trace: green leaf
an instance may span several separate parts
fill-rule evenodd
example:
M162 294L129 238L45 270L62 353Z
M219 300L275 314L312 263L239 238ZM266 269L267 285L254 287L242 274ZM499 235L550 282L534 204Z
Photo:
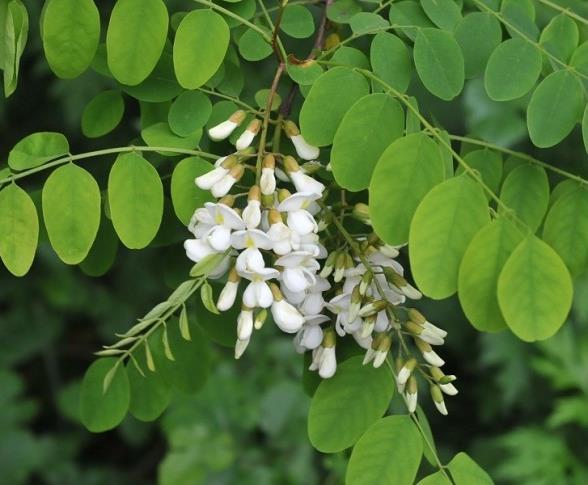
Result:
M331 164L336 181L342 187L352 191L363 190L369 186L373 170L383 152L393 141L402 136L404 129L404 113L398 101L386 94L372 94L359 99L347 112L343 118L336 132L331 153Z
M489 58L492 53L501 42L502 38L502 30L499 22L492 14L485 12L475 12L465 16L459 23L455 30L455 36L464 56L465 72L466 78L471 78L475 77L484 71Z
M536 83L542 69L542 59L540 51L533 45L520 38L514 38L501 43L494 51L489 58L485 73L485 86L488 96L495 101L505 101L520 98L529 92Z
M588 105L587 105L583 115L582 122L582 136L584 144L585 149L588 153Z
M468 164L470 168L476 170L481 177L483 182L497 195L502 178L503 167L502 158L498 152L486 149L471 151L462 159ZM465 169L462 165L459 165L456 171L457 175L464 173ZM489 199L489 194L486 194Z
M542 81L535 90L528 107L527 116L527 123L531 140L536 146L544 148L554 146L565 138L573 129L581 114L585 104L583 88L582 84L576 76L565 70L560 70L551 74Z
M156 169L138 153L128 153L118 157L111 170L108 181L108 198L113 225L120 239L127 248L134 249L140 249L146 247L156 235L162 220L163 208L163 187Z
M130 397L129 412L138 420L147 422L156 420L168 406L172 395L170 386L166 381L162 373L150 371L146 361L146 355L142 347L133 355L143 371L143 376L130 360L126 368L130 387Z
M203 93L196 91L186 91L178 96L171 106L168 115L168 121L170 129L177 135L183 137L187 137L205 125L209 118L212 112L212 104L209 98Z
M409 26L409 27L399 29L409 38L414 41L419 31L418 27L426 28L434 26L426 15L418 2L414 1L402 1L398 2L394 1L390 6L389 13L389 20L392 25Z
M436 96L444 100L448 101L459 95L463 88L464 82L464 58L460 48L452 33L432 28L419 29L415 42L413 55L417 72L421 80L427 89Z
M165 101L169 101L184 91L177 81L175 75L172 55L164 51L159 61L149 76L139 84L135 86L121 86L122 89L131 96L141 101L152 103L161 103Z
M371 66L367 57L361 50L351 47L346 46L342 46L337 49L335 53L331 59L332 62L340 64L346 66L351 66L369 70Z
M198 129L187 137L181 137L172 132L167 122L159 122L145 128L141 132L141 136L148 146L155 147L162 147L175 148L187 150L195 149L199 144L202 134L202 129ZM159 152L167 157L177 156L181 156L181 153L164 151Z
M197 187L194 181L196 177L205 174L213 168L210 163L198 157L190 157L184 159L177 164L172 174L171 183L171 197L175 213L180 221L187 226L195 210L200 207L203 207L206 202L211 202L214 200L209 191L203 190Z
M471 178L462 175L448 180L434 188L426 195L415 212L410 229L409 241L411 266L415 281L422 292L433 299L442 299L453 295L457 289L459 267L467 247L477 231L489 221L489 217L487 201L481 189Z
M271 46L265 38L261 34L249 28L240 38L238 44L239 52L243 58L249 61L258 61L266 58L272 54L273 50Z
M500 198L507 207L515 212L516 216L524 222L529 228L534 233L540 225L547 210L549 199L549 184L547 176L543 168L528 164L516 168L506 177L500 194ZM501 206L499 206L499 213L503 214L506 210Z
M523 35L535 42L539 35L539 30L535 23L536 14L533 0L503 0L501 7L501 14L507 24L505 26L512 38L522 38Z
M367 12L361 12L354 15L350 20L350 26L354 35L358 36L379 30L384 30L390 27L390 24L381 16L375 13Z
M284 10L280 27L290 37L302 39L310 37L314 32L315 28L313 16L309 9L301 5L287 5Z
M588 266L588 229L588 192L580 188L576 188L558 199L553 205L546 217L543 234L543 239L558 252L573 275L580 275Z
M369 85L363 75L344 67L335 67L322 74L314 83L302 107L300 114L300 125L303 136L309 143L318 146L325 146L332 143L336 131L345 113L358 99L369 93Z
M206 384L211 364L209 344L201 329L196 324L190 324L191 341L187 341L182 337L177 319L168 320L167 332L169 346L173 353L174 361L167 358L163 342L161 330L154 332L149 339L149 344L153 356L156 372L161 373L163 380L171 384L172 388L183 393L196 393Z
M439 471L425 477L416 484L418 485L454 485L441 471Z
M363 356L357 356L349 359L340 364L334 377L322 381L318 387L311 402L308 420L308 430L310 441L315 448L324 453L333 453L341 451L355 444L367 429L386 412L394 391L393 377L390 370L385 366L375 369L370 366L362 366Z
M154 69L159 60L163 50L167 36L169 19L165 3L161 0L117 0L111 14L106 37L106 43L109 69L116 80L123 84L134 86L145 80Z
M39 229L39 223L35 205L27 193L15 184L11 184L0 191L0 257L8 270L15 276L23 276L28 272L33 262L38 241Z
M474 461L464 452L460 452L455 456L447 466L456 485L468 485L472 484L481 485L493 485L494 483L488 474Z
M100 37L100 17L99 12L93 0L49 0L46 4L42 20L43 30L42 35L44 51L50 67L57 76L67 79L75 78L84 72L91 64L97 49Z
M271 89L261 89L254 94L255 101L258 107L265 109L267 105ZM282 98L278 93L274 93L273 99L272 100L272 104L270 108L273 111L277 110L280 106L282 102Z
M362 7L354 0L338 0L327 6L327 18L332 21L338 23L349 23L350 19L357 13L362 11Z
M423 443L420 433L408 415L398 415L386 417L375 422L358 441L352 452L347 469L345 481L346 485L370 485L376 483L384 483L398 485L413 485L423 454Z
M444 30L453 31L456 26L462 19L461 8L454 0L420 0L421 5L426 14L436 26Z
M399 37L387 32L379 32L373 39L370 50L370 60L374 73L384 81L398 91L403 93L407 90L410 83L412 71L412 65L409 52L405 43Z
M490 222L479 231L472 239L466 250L459 269L458 286L458 294L460 302L465 314L474 327L481 331L496 332L506 327L498 302L496 289L500 273L508 258L524 237L511 222L503 217Z
M116 90L109 90L101 93L94 97L85 107L82 117L82 131L84 135L90 138L95 138L103 136L109 133L116 128L122 119L125 107L123 98L120 92Z
M187 89L195 89L205 84L215 73L219 68L226 54L230 37L229 28L223 17L211 10L194 10L184 17L177 30L173 50L173 59L176 75L181 86Z
M80 268L84 274L94 277L103 276L111 268L115 261L118 250L118 239L111 222L107 217L102 217L96 238L86 258L80 264Z
M220 314L219 310L217 309L215 304L211 285L206 281L202 285L200 289L200 294L201 300L205 308L211 313L216 314Z
M540 43L548 52L565 62L569 60L577 46L579 41L579 32L577 24L569 17L563 13L552 18L541 34L540 39Z
M191 340L191 336L189 328L190 324L189 323L186 306L183 304L179 319L179 327L180 333L183 339L189 341Z
M4 76L4 88L5 96L8 97L15 91L17 86L20 67L20 60L25 48L28 37L29 25L29 19L27 10L24 4L19 0L13 0L8 3L6 14L5 23L0 30L3 32L4 48L4 62L3 66Z
M386 242L394 245L407 243L410 224L415 211L424 196L436 185L443 181L445 169L439 148L432 140L422 133L415 133L400 139L391 144L384 152L380 158L374 170L370 185L369 198L370 214L375 232Z
M67 264L78 264L87 256L96 237L100 223L101 211L101 198L99 186L91 174L82 168L70 163L55 170L48 178L43 188L42 197L42 207L45 224L51 244L59 257Z
M543 340L552 336L564 322L572 304L573 289L571 277L563 261L549 245L531 234L517 247L505 264L498 281L498 299L501 310L508 325L515 335L525 341Z
M69 144L65 136L59 133L49 132L40 132L29 135L21 140L13 147L8 156L8 165L14 170L21 171L36 167L65 154L69 153Z
M291 79L302 86L307 86L312 84L320 77L323 72L322 66L313 60L302 63L292 63L292 59L289 59L286 68L287 72Z
M92 363L85 374L80 393L80 414L82 423L92 432L103 432L114 428L121 423L125 416L129 407L130 397L129 383L125 368L119 365L114 373L106 392L103 386L104 380L118 360L114 358L100 358Z

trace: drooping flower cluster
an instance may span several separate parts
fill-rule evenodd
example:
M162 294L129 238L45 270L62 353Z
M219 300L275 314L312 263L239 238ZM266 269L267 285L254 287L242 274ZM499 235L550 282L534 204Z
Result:
M430 383L433 400L440 412L447 413L441 393L454 394L458 392L451 382L455 376L445 376L440 368L445 363L432 347L443 344L446 333L426 320L418 310L403 306L407 300L421 299L421 293L404 278L404 269L397 260L399 248L385 244L373 233L354 236L344 230L345 206L337 216L329 203L324 184L308 173L303 167L321 167L317 161L309 162L301 167L293 156L268 153L253 166L246 152L260 128L260 123L254 119L236 141L237 152L217 160L212 170L196 179L198 188L210 191L217 201L196 210L188 227L195 237L184 242L187 256L197 264L217 254L219 263L208 273L210 278L227 278L216 304L221 312L240 304L234 357L239 358L247 348L254 330L262 327L269 314L281 331L294 335L294 345L298 352L312 351L310 370L316 370L322 378L331 378L337 369L336 340L349 334L365 351L364 363L379 367L386 362L394 341L398 340L399 348L396 369L396 380L411 412L416 409L418 388L413 371L418 368ZM307 143L294 123L287 121L282 125L300 158L314 161L319 155L319 149ZM240 110L208 131L213 140L226 139L246 117ZM359 202L347 214L369 226L369 207ZM411 338L426 364L419 364L406 348L404 337ZM237 186L248 170L255 174L255 183L245 187ZM333 224L339 232L333 235ZM234 188L241 191L232 195Z

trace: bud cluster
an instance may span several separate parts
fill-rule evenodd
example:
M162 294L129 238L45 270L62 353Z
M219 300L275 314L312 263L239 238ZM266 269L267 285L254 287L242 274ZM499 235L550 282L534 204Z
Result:
M414 370L419 369L430 384L433 400L440 412L447 413L441 393L456 394L452 376L445 376L440 369L445 363L432 347L443 344L446 333L426 320L420 312L403 306L407 300L421 299L421 293L405 279L403 266L396 260L400 248L385 244L374 234L352 236L344 229L342 221L347 214L369 227L371 223L367 204L359 203L351 208L343 202L337 217L329 204L325 185L312 174L322 166L316 160L320 150L306 142L294 122L284 121L282 127L300 158L311 161L301 167L294 157L277 153L269 153L257 159L255 167L248 164L247 150L260 129L261 123L254 119L236 141L237 152L217 160L212 170L196 179L198 188L210 191L217 201L196 210L188 227L194 237L184 243L187 257L198 264L210 257L220 256L218 264L209 273L209 277L227 279L217 301L217 309L224 312L237 304L241 307L236 324L235 358L239 358L246 349L255 330L261 328L269 315L281 331L294 335L294 346L298 352L312 351L310 370L316 370L322 378L331 378L337 370L336 340L349 334L365 351L364 363L379 367L385 363L394 343L398 343L396 378L399 390L403 392L411 413L416 409L418 388ZM220 140L228 137L245 118L245 112L239 111L208 131L212 140ZM406 336L413 339L415 352L426 362L420 365L404 341ZM238 185L250 169L256 180L244 186Z

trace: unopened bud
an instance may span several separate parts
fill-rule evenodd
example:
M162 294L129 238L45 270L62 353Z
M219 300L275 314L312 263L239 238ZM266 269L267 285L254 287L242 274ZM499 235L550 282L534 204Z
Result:
M354 217L358 220L367 224L371 224L371 222L368 205L364 203L356 203L353 208L352 215Z
M330 252L321 271L320 274L321 277L326 278L331 274L334 268L335 262L337 258L338 254L336 251Z
M268 314L267 310L264 308L257 313L255 317L254 324L254 328L257 330L261 329L265 322L267 318Z
M260 189L258 185L253 185L250 189L248 193L248 201L260 201L261 199L261 194Z
M219 199L218 203L221 204L225 205L229 207L233 207L235 200L234 196L229 194Z
M373 278L373 273L369 270L363 275L359 285L359 291L360 295L365 296L366 293L368 288L371 283Z
M286 156L283 162L285 170L289 173L296 172L300 171L300 167L296 160L291 156Z
M332 348L336 346L336 335L333 329L332 328L328 328L323 331L323 339L321 345L324 348Z
M286 189L280 189L278 192L278 202L282 202L286 199L291 196L291 192Z

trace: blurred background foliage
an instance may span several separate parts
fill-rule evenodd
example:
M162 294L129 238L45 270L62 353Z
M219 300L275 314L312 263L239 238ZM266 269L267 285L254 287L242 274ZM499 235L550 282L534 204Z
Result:
M178 223L164 225L156 246L138 253L119 247L114 266L106 275L94 279L80 268L63 266L46 242L42 244L31 274L19 280L0 267L0 483L95 484L286 484L342 483L347 459L345 454L326 456L312 450L305 433L309 399L301 384L303 363L288 339L267 328L252 342L252 348L238 364L233 361L232 350L212 342L212 369L206 385L198 394L177 397L161 419L153 423L142 423L129 416L120 428L98 436L87 432L77 420L79 381L97 349L164 298L190 269L181 247L183 232ZM452 401L447 419L427 409L442 460L464 449L501 484L588 484L588 286L588 274L577 281L575 304L568 324L551 339L535 345L523 343L508 332L481 335L467 323L456 300L426 303L425 311L451 333L447 342L448 366L459 378L460 395ZM0 169L12 144L33 131L60 131L66 134L75 153L106 146L104 140L88 140L81 135L80 120L84 105L109 82L91 70L74 81L62 81L51 74L43 55L38 29L32 27L17 91L9 100L0 99ZM538 151L528 142L523 109L526 100L499 104L489 101L480 82L470 82L462 97L449 104L433 98L413 79L412 89L424 113L454 134L468 134L530 153L543 160L586 177L588 168L579 130L554 149ZM124 145L138 134L141 119L138 104L127 97L124 123L107 139L108 146ZM33 26L38 24L41 2L26 2ZM226 342L227 327L220 327L212 340ZM109 164L102 167L86 163L93 172L105 175ZM577 10L587 16L588 7L576 1ZM108 13L113 2L103 1L99 7ZM198 320L198 308L191 308L192 318ZM255 71L250 64L244 73ZM261 71L260 78L272 75ZM42 179L30 182L41 186Z

